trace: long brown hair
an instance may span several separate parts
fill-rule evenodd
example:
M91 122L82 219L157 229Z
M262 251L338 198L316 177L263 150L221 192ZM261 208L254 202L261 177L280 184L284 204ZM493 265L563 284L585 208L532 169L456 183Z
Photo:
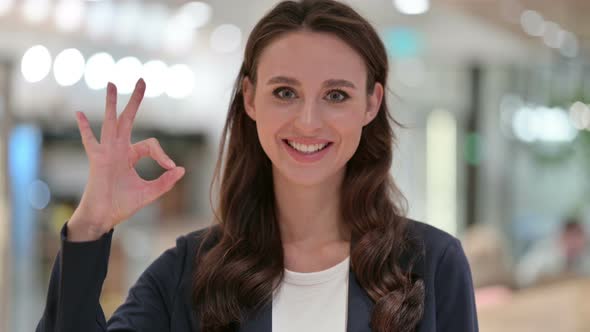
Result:
M256 85L256 71L261 51L278 37L286 33L303 29L333 34L355 49L364 60L367 70L367 94L371 94L376 81L386 87L389 66L385 48L374 28L348 5L331 0L304 0L300 1L284 1L278 4L257 23L247 41L243 63L234 86L233 94L221 140L221 146L212 186L221 179L218 203L215 213L218 224L215 228L217 240L205 253L197 255L192 297L204 332L228 331L238 326L247 316L272 300L272 294L283 278L283 250L276 216L271 163L260 145L255 124L245 113L242 81L246 76ZM358 149L347 164L341 195L341 214L352 231L351 244L351 267L359 283L375 303L370 324L374 331L414 331L422 316L424 299L424 286L422 280L413 280L409 271L400 265L401 254L406 251L409 240L406 232L405 201L391 177L392 150L396 140L392 125L399 125L390 114L384 97L381 106L375 119L363 128Z

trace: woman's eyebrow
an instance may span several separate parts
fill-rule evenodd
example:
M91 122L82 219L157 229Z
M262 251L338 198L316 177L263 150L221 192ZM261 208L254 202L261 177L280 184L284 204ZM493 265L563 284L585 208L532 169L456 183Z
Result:
M348 87L356 90L356 86L351 82L347 80L341 79L331 79L324 82L323 86L328 88L341 87Z
M323 87L329 88L340 87L348 87L354 89L357 87L351 82L347 80L341 79L330 79L323 82ZM296 86L300 86L301 84L297 79L289 77L283 76L275 76L267 81L267 85L278 84L287 84Z

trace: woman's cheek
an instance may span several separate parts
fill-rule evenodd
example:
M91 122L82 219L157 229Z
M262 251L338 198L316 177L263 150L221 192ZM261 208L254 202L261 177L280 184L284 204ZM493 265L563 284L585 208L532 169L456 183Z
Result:
M259 138L260 143L263 149L269 158L280 148L278 145L278 133L280 126L276 124L276 120L263 115L261 118L257 120L257 130Z
M335 126L338 132L347 151L347 155L349 154L352 156L358 147L359 144L363 126L359 119L347 119L343 121L339 121Z

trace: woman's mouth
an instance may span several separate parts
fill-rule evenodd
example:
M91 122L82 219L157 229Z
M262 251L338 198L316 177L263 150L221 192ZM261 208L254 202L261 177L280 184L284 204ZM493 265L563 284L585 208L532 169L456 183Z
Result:
M302 153L309 154L315 153L323 149L328 146L329 142L327 143L315 144L309 145L287 140L285 140L291 147L298 151Z
M327 142L312 144L305 144L286 139L283 139L282 142L288 152L296 161L301 162L314 162L321 159L330 149L333 144L332 142Z

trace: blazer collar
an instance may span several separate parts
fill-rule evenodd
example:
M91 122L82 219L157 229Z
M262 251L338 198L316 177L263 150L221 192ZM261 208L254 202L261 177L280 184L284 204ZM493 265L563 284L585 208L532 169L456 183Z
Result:
M371 312L373 307L373 303L364 290L358 283L354 273L350 269L349 274L348 299L347 326L347 332L371 332L369 325ZM272 332L272 300L253 315L241 325L239 332Z

